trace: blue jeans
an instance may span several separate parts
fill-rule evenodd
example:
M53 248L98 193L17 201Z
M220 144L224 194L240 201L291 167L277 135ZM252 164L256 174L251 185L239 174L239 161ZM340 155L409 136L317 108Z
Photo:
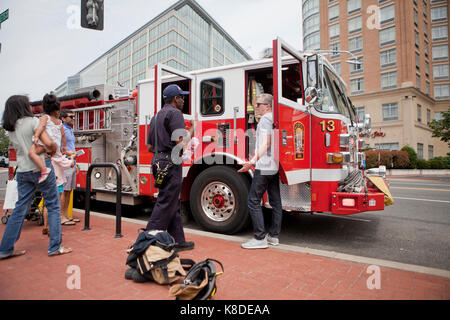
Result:
M279 183L279 174L277 173L273 175L261 175L261 170L255 170L254 176L251 185L248 198L248 206L253 225L254 237L259 240L263 239L266 235L263 214L261 206L261 201L264 194L267 190L269 198L269 202L272 208L272 223L269 232L270 236L278 238L281 230L282 216L282 207Z
M42 192L48 213L48 220L50 236L50 241L48 249L48 253L58 250L62 241L61 229L60 206L60 200L57 190L55 174L50 159L45 159L46 166L52 169L46 180L42 183L38 185L38 180L40 176L40 172L17 172L16 176L18 192L18 200L12 213L8 220L3 236L0 248L0 254L8 254L13 252L15 243L19 240L24 219L28 212L36 189Z

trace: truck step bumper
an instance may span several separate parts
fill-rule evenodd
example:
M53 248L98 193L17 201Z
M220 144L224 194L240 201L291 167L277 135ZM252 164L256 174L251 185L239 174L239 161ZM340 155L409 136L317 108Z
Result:
M384 210L384 193L368 193L367 195L364 193L354 193L332 192L332 206L331 213L338 215L347 215L354 214L367 211L375 211Z

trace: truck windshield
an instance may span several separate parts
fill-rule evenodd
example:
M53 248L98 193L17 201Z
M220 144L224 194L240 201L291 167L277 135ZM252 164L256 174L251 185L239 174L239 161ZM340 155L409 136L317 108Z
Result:
M323 101L322 105L317 108L320 111L330 113L338 113L343 115L348 118L353 118L349 108L348 102L344 92L344 90L338 78L324 65L323 72Z

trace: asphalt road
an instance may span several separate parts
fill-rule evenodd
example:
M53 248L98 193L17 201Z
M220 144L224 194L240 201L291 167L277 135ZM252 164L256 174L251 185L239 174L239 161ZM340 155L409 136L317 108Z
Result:
M395 201L394 205L387 207L382 211L364 213L348 216L336 216L324 213L310 215L306 214L294 215L290 213L284 213L280 243L367 257L393 261L441 269L450 270L450 177L422 177L390 178L390 189ZM144 220L148 220L151 211L124 206L122 210L122 216ZM116 205L93 201L91 209L95 211L114 214ZM0 199L3 199L7 174L3 169L0 173ZM251 226L236 235L252 237ZM194 229L201 229L192 219L185 226ZM266 214L267 222L270 222L270 210Z

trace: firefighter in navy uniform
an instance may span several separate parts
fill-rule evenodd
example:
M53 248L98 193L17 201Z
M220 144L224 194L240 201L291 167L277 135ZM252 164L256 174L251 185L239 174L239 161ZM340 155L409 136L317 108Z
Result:
M192 136L196 124L196 120L192 121L191 131L187 132L182 112L184 101L184 96L189 95L188 91L182 91L178 85L169 85L163 90L164 107L151 119L148 139L149 151L154 153L152 161L152 172L155 179L155 185L159 191L157 200L146 228L148 230L165 230L174 237L176 243L175 250L180 251L194 249L194 242L186 241L185 238L180 211L180 203L179 198L182 185L182 170L181 155L184 148Z

